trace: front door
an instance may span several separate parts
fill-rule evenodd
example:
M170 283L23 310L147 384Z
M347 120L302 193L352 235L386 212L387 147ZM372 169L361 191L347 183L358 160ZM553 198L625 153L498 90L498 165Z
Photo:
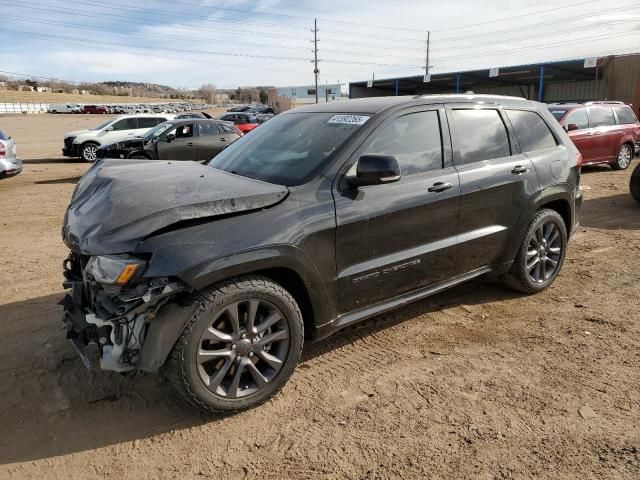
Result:
M453 128L454 162L460 177L460 205L458 247L458 274L471 272L496 263L507 249L527 203L538 187L538 179L530 159L525 155L516 151L510 143L506 118L502 112L494 108L458 108L453 106L446 110Z
M197 160L197 149L194 137L194 123L188 123L186 124L181 124L176 127L172 128L162 135L157 144L158 159L163 160ZM176 138L170 139L171 136Z
M395 183L356 188L347 186L344 180L335 192L337 230L336 237L336 257L341 309L343 313L448 279L455 270L459 182L457 173L451 164L450 141L443 108L430 106L398 112L376 128L350 161L353 169L358 156L366 153L392 155L399 161L402 179Z
M589 119L586 108L580 108L570 113L563 122L563 126L567 128L571 125L575 125L575 130L568 131L569 136L580 152L583 159L583 163L588 163L596 161L597 156L592 144L593 135L589 123Z

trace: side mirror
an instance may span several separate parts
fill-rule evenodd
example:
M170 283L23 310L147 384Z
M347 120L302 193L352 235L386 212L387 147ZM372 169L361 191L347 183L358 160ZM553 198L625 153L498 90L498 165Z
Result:
M571 131L575 131L578 130L578 125L572 123L567 125L566 130L567 132Z
M176 136L175 133L170 133L166 135L166 141L169 143L174 140L175 140Z
M114 130L113 126L109 126L109 127L104 130L108 132L114 131Z
M365 154L358 159L356 167L356 176L347 176L347 182L353 186L359 186L376 185L397 182L401 177L400 167L397 160L394 156L371 154Z

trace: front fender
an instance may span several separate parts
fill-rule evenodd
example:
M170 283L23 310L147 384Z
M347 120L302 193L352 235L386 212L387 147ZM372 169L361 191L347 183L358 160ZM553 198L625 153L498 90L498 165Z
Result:
M203 289L210 285L226 279L272 269L283 269L288 270L295 274L301 279L308 294L314 314L314 326L319 326L332 320L336 315L335 304L316 266L309 256L301 249L292 245L272 245L243 251L207 260L183 271L178 276L182 281L197 290Z

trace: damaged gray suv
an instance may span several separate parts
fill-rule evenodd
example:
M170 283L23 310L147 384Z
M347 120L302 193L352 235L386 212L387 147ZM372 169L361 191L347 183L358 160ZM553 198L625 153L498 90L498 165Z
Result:
M580 155L565 132L542 104L509 97L463 95L442 96L374 98L312 106L281 114L231 145L206 165L190 162L105 160L94 164L77 185L65 216L62 238L71 251L63 266L69 293L62 302L67 333L85 363L90 366L90 345L99 352L101 367L106 370L164 372L172 384L194 405L208 411L234 411L258 405L273 396L287 381L299 361L304 341L323 338L353 324L480 276L502 277L508 285L528 294L546 289L560 273L571 232L576 228L582 196L579 187Z

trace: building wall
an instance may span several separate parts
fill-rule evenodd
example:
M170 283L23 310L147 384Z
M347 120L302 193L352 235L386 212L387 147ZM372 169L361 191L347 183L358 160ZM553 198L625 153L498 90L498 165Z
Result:
M280 87L276 88L276 95L280 97L291 98L315 98L315 85L305 85L307 86L302 86ZM319 101L325 101L328 89L330 93L328 95L330 101L334 100L340 97L341 93L341 87L337 84L330 85L318 85L318 95Z

